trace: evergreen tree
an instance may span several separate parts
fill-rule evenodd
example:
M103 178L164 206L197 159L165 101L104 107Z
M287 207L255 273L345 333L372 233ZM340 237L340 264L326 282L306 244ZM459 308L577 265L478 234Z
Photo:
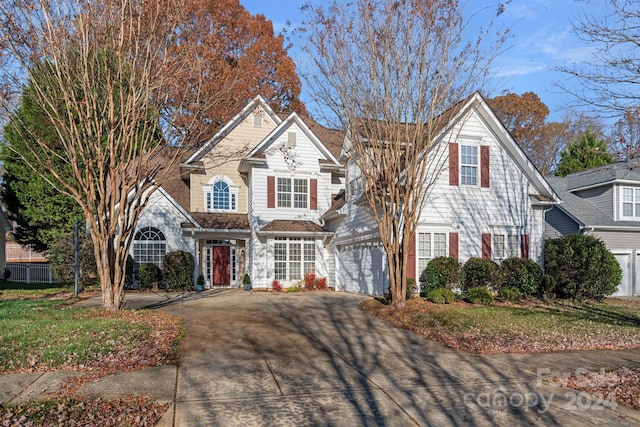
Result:
M38 251L47 250L52 243L63 235L70 233L76 219L83 220L84 216L77 202L70 197L59 192L40 174L28 165L36 163L34 148L39 146L33 139L38 138L51 141L51 147L55 147L56 132L40 106L33 102L32 94L33 89L30 85L25 88L25 93L18 108L5 126L3 135L5 144L0 151L0 157L5 169L2 185L2 198L9 214L10 219L16 222L18 226L15 231L14 236L17 242L24 245L32 245ZM69 167L60 162L59 167L61 171ZM68 170L67 177L72 174ZM54 177L48 177L50 182Z
M594 131L588 130L579 140L569 144L565 150L561 154L561 158L555 175L561 176L565 176L573 173L591 169L601 166L613 163L615 160L614 156L607 151L607 142L598 138Z

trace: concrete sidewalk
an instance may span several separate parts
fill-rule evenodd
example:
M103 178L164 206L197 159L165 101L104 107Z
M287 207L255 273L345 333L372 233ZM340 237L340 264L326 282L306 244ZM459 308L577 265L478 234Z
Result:
M151 307L184 317L186 328L179 364L113 375L79 389L78 394L116 397L131 394L148 396L171 404L159 426L295 426L318 425L352 426L461 425L570 425L601 426L640 425L640 413L542 380L552 377L564 378L578 371L640 366L640 350L567 352L523 355L475 355L452 350L381 321L362 312L357 305L367 297L341 293L278 294L232 290L185 294L128 294L125 302L132 308ZM0 402L39 398L54 390L73 371L41 374L19 374L0 376ZM80 303L99 305L99 297Z

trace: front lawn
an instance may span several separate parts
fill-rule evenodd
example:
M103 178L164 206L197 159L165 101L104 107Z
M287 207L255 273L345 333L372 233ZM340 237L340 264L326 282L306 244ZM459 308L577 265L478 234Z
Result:
M61 391L54 396L43 400L16 404L0 404L0 425L107 425L140 426L155 425L166 411L168 404L151 401L142 397L129 396L114 400L86 397L78 398L74 393L81 385L112 373L171 363L177 359L177 348L183 333L183 326L178 318L162 312L149 310L108 312L93 308L76 308L68 304L71 296L68 289L57 289L48 286L14 285L4 283L0 300L0 374L16 372L64 370L78 371L83 373L66 381Z
M452 304L435 304L420 298L414 298L407 301L406 310L391 312L387 306L376 300L365 301L362 306L364 310L383 319L453 348L475 353L507 353L546 352L566 350L618 349L640 347L640 301L609 298L602 302L532 301L515 304L476 305L459 302Z
M14 299L0 302L0 373L59 370L108 370L115 369L124 370L164 364L175 360L178 342L182 329L179 320L165 313L154 311L138 311L124 310L117 312L108 312L97 309L80 309L68 306L66 301L53 299L42 300Z

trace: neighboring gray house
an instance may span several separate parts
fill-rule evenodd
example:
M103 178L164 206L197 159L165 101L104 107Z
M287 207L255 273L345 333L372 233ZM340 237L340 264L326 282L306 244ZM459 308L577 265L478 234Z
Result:
M545 217L545 238L579 233L592 235L601 239L612 252L620 264L623 272L622 280L616 295L621 296L640 295L640 157L629 161L615 163L590 170L569 175L565 177L546 177L563 202L547 211Z

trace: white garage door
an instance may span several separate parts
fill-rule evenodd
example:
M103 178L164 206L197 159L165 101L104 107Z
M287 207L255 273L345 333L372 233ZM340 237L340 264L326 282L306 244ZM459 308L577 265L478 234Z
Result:
M386 268L385 253L381 247L368 245L355 245L346 247L341 250L337 261L339 264L338 271L341 288L346 291L371 295L381 295L388 289L388 278Z
M612 295L616 296L632 296L631 277L631 258L630 254L613 254L620 265L622 272L622 279L617 292Z

